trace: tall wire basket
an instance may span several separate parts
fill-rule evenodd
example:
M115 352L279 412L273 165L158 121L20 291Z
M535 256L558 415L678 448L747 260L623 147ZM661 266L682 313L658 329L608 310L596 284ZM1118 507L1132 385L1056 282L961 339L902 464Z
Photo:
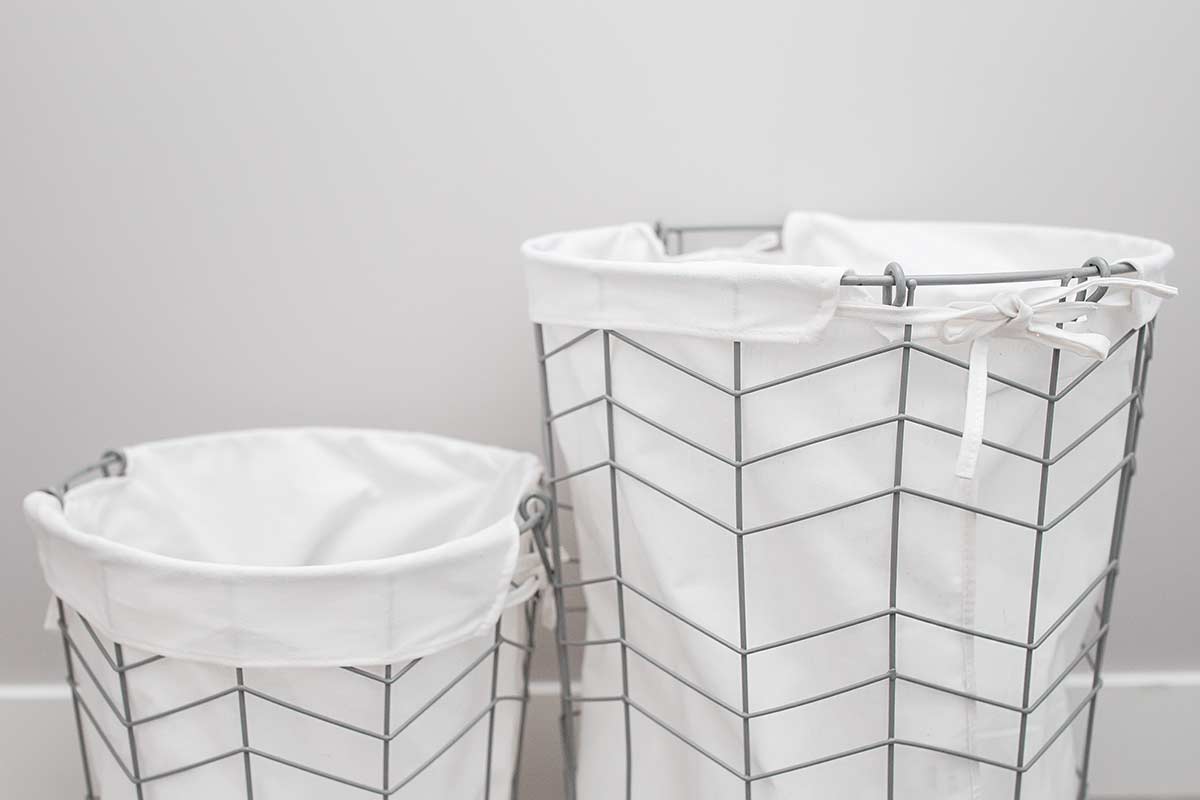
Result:
M603 750L612 772L624 774L624 798L640 798L632 775L653 773L662 753L639 739L638 730L655 730L658 741L673 740L741 788L705 796L754 797L788 796L761 792L766 782L871 755L885 776L878 797L896 796L897 755L903 751L921 751L1008 774L1014 800L1026 797L1025 778L1055 748L1069 747L1067 730L1075 728L1078 797L1086 796L1097 697L1100 688L1149 364L1153 351L1153 320L1113 341L1110 353L1132 354L1132 381L1117 404L1085 422L1081 433L1065 444L1055 439L1056 412L1068 396L1087 392L1100 363L1064 377L1060 349L1048 353L1048 369L1028 382L989 372L987 377L1041 405L1040 450L1027 452L985 439L983 445L1030 464L1038 473L1035 519L1004 519L1033 540L1022 637L965 628L909 610L898 597L900 551L906 536L920 535L902 524L904 506L919 498L994 518L996 511L954 498L936 497L906 482L904 448L915 430L962 436L962 431L926 419L911 404L915 359L932 359L965 373L968 362L914 340L910 325L898 341L753 385L743 374L743 341L729 342L726 377L709 376L649 343L654 338L614 329L590 329L549 337L546 325L534 324L543 406L542 424L553 512L545 543L557 606L556 648L561 680L561 724L566 798L597 795L576 787L580 746ZM898 360L898 401L892 414L868 424L889 431L890 487L865 497L801 511L790 519L748 525L742 472L767 459L828 443L863 429L828 430L768 453L750 453L744 446L745 403L786 386L801 387L818 375L875 357L892 352ZM766 530L843 511L863 502L891 503L885 533L891 544L887 604L863 616L818 628L797 628L784 638L760 644L748 638L746 547L750 537ZM682 513L702 518L731 538L727 568L736 578L737 636L725 636L655 596L623 571L622 551L629 548L622 494L635 488L659 496ZM887 665L875 674L808 696L777 698L770 707L751 704L757 662L783 647L833 636L874 624L887 649ZM877 734L820 756L756 769L751 753L757 742L758 726L785 712L871 689L878 690L883 715ZM934 626L1013 654L1023 668L1016 671L1015 700L985 696L959 686L943 685L908 672L897 646L897 627L913 623ZM1117 489L1105 564L1070 603L1050 615L1038 608L1044 547L1059 524L1095 494L1115 482ZM1010 712L1019 727L1016 750L1006 757L959 751L897 731L897 696L913 688ZM661 390L670 393L673 381L706 387L727 405L731 456L636 409L614 377L613 361L616 348L653 362L665 377ZM618 447L617 425L643 426L728 469L734 519L722 520L631 465ZM898 263L878 275L846 274L842 284L881 288L883 304L912 306L923 287L992 284L1001 288L1057 281L1064 287L1079 284L1078 299L1098 300L1105 290L1087 287L1088 280L1131 273L1134 267L1095 258L1076 268L981 274L907 275ZM701 639L739 664L740 682L728 694L719 693L679 665L656 657L627 633L637 616L654 613L683 635ZM666 718L630 679L634 666L678 687L685 700L728 716L740 730L739 758L720 753L678 721ZM1047 510L1047 487L1056 464L1110 422L1124 428L1122 454L1057 514ZM610 575L589 570L586 559L563 559L560 546L576 527L573 485L586 477L607 483L606 513L611 515ZM1044 688L1031 681L1033 659L1062 626L1084 614L1092 616L1081 648ZM549 372L556 362L585 347L603 386L594 395L566 402L554 398ZM558 426L589 409L596 411L603 443L594 462L564 464ZM619 674L610 693L586 695L573 680L582 654L601 647L619 650ZM778 225L665 227L655 229L668 254L683 254L691 243L717 236L779 231ZM1064 719L1035 744L1027 733L1030 717L1071 677L1076 689ZM604 705L623 718L621 740L578 742L580 709ZM600 638L584 628L584 590L615 593L615 630Z

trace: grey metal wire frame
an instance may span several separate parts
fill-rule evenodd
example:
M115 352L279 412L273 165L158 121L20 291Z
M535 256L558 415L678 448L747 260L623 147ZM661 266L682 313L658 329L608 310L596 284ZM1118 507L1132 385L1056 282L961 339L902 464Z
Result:
M1021 800L1023 777L1084 713L1086 726L1079 772L1079 798L1086 797L1092 735L1126 515L1154 330L1152 321L1114 342L1111 352L1130 346L1136 347L1131 391L1120 403L1056 455L1051 450L1056 404L1083 384L1100 363L1092 365L1065 385L1059 386L1060 350L1052 352L1046 387L1031 387L991 372L988 377L1045 402L1042 451L1029 454L986 439L984 444L1041 465L1037 520L1028 522L905 486L902 470L906 428L916 425L960 436L961 432L916 416L907 409L911 354L920 353L967 370L968 364L913 341L910 327L899 342L751 387L742 385L741 342L731 342L732 386L702 375L618 330L589 330L550 348L541 325L534 326L542 396L544 448L553 510L545 543L557 608L573 611L567 591L610 582L615 588L618 634L615 639L569 639L566 614L560 612L555 632L561 696L560 730L564 754L564 779L566 800L575 800L577 758L575 720L581 703L614 703L623 706L625 798L632 798L632 760L638 756L632 741L630 718L640 715L743 782L745 800L751 800L756 782L878 749L887 749L887 800L893 800L896 748L916 748L1013 772L1014 800ZM744 542L747 535L891 496L889 606L875 613L818 630L800 631L784 640L748 647ZM1027 635L1018 640L962 627L897 607L897 582L901 503L909 495L1000 519L1032 531L1034 541ZM738 642L727 640L640 589L622 575L618 475L625 476L735 535L739 629ZM894 350L900 350L899 400L895 415L748 458L742 451L742 399L748 395ZM749 464L879 425L895 425L893 486L881 492L756 527L743 526L742 469ZM888 670L872 678L764 710L750 710L748 660L755 654L885 618L888 622ZM841 752L757 774L751 772L751 720L885 682L888 690L888 729L875 741ZM610 353L614 339L726 395L733 407L734 458L730 459L629 408L614 396ZM1020 706L905 675L897 663L897 619L906 618L1024 651L1024 677ZM613 413L618 410L733 468L736 524L730 526L622 464L614 448ZM1119 481L1107 565L1055 621L1038 636L1038 593L1044 538L1054 527L1113 479ZM899 683L908 683L1020 714L1019 743L1011 763L896 736L896 691ZM677 622L722 645L741 659L741 702L737 707L720 700L675 670L643 653L626 635L625 592L649 602ZM630 654L742 720L743 763L730 764L653 713L628 691ZM598 470L608 471L614 574L584 579L567 577L560 547L564 516L573 508L559 497L571 479ZM1133 266L1093 258L1078 268L961 275L906 275L899 264L889 264L883 275L847 275L842 284L883 287L883 303L912 304L919 286L1059 281L1064 286L1091 278L1131 272ZM1123 457L1095 484L1056 517L1046 519L1050 468L1128 406ZM563 410L552 407L546 364L557 355L593 336L602 338L604 394ZM555 421L599 402L606 407L608 458L565 473L557 472ZM1032 675L1035 652L1103 585L1095 610L1099 623L1070 665L1038 696L1033 696ZM620 646L622 692L601 698L574 694L568 657L572 649L602 645ZM1091 671L1090 688L1035 753L1026 746L1028 717L1084 662ZM656 228L669 253L683 253L685 238L691 234L777 232L779 225L663 227ZM1102 296L1102 288L1087 296L1092 301Z
M422 659L415 659L399 665L380 665L381 673L349 665L340 669L379 686L380 729L370 730L271 695L246 683L243 668L231 668L231 686L189 702L135 719L131 711L129 682L138 669L165 658L157 654L128 662L123 644L112 643L112 653L88 620L78 614L79 628L68 627L68 607L56 597L57 621L64 648L67 682L72 694L75 723L86 789L85 800L99 800L90 762L97 757L112 758L133 787L136 798L142 800L147 784L240 756L245 779L244 800L254 799L253 766L255 758L265 760L362 791L364 797L404 796L403 789L479 725L487 725L486 763L480 765L485 800L490 799L496 708L503 703L519 703L519 732L524 730L539 598L536 594L523 606L526 635L523 642L504 637L498 620L492 644L418 706L416 711L399 723L391 719L393 693L405 690L403 679ZM380 743L380 784L369 785L255 747L246 709L247 695ZM139 764L139 733L142 725L184 712L236 693L242 746L148 775ZM490 695L487 703L427 759L408 774L399 777L392 775L391 750L394 740L426 713L437 713L435 704L476 670L490 670ZM124 474L126 460L120 451L108 451L94 464L79 471L58 486L45 490L62 500L71 488L91 478ZM516 512L520 532L532 531L539 540L549 519L549 497L532 493L523 498ZM512 648L523 653L520 694L498 694L499 654L502 648ZM108 712L126 732L129 759L122 758L118 747L106 734L97 714ZM93 709L81 694L79 667L108 709ZM100 664L89 663L77 638L81 633L91 640L102 657ZM96 671L108 670L118 679L119 697L113 698ZM107 753L90 754L84 726L90 726ZM523 737L518 739L511 797L516 798Z

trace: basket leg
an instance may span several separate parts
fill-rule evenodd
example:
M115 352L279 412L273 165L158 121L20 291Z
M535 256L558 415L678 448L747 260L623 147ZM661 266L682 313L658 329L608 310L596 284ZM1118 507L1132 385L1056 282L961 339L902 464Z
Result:
M576 752L574 737L574 705L571 689L571 678L566 646L567 636L564 591L562 585L562 561L557 484L552 480L555 474L554 439L546 365L546 351L543 327L536 323L534 336L538 359L542 406L543 435L550 504L548 526L544 523L534 527L534 535L551 580L556 608L555 643L560 683L560 740L562 744L564 783L564 800L575 800ZM544 541L547 526L549 530L549 542Z
M527 715L529 703L529 684L535 643L539 603L539 597L535 594L527 603L524 610L526 629L526 650L522 666L521 703L519 714L516 751L514 761L513 777L510 789L510 800L518 800L519 792L519 782L523 754Z
M244 671L240 667L235 670L238 692L239 717L241 737L246 800L253 800L253 786L251 764L251 755L249 749L247 713L246 709Z
M562 744L565 800L576 800L576 748L574 738L575 713L572 693L570 668L566 643L568 639L565 594L562 586L561 575L562 563L556 510L552 510L551 535L551 545L553 564L552 580L554 601L556 606L555 643L560 685L560 737Z
M133 717L131 707L128 680L125 669L124 646L119 643L114 643L113 647L125 721L132 721ZM137 800L144 800L143 780L141 775L139 753L134 728L131 723L127 728L127 734L130 756L132 776Z
M560 740L562 745L565 800L575 800L574 704L571 691L571 679L567 649L565 644L567 640L565 592L562 586L562 553L559 543L557 520L557 502L551 499L546 517L532 528L535 543L551 583L555 605L555 646L558 663L560 686ZM550 531L550 542L546 541L547 527ZM528 663L526 673L526 692L527 696ZM531 616L531 631L533 627L534 612ZM530 643L534 640L531 632Z
M484 782L484 800L491 800L491 789L495 734L495 721L498 690L499 658L500 649L502 645L502 636L501 629L503 617L496 622L491 655L491 665L490 692L487 731L487 739Z
M1125 456L1129 457L1135 454L1143 411L1143 402L1149 363L1152 355L1153 321L1139 329L1134 364L1133 387L1134 399L1130 406L1125 441ZM1118 562L1123 538L1130 486L1135 470L1134 461L1129 460L1121 472L1109 557L1110 565ZM1107 576L1100 613L1101 638L1096 647L1093 669L1092 691L1102 684L1101 672L1107 643L1107 627L1110 620L1117 570L1113 568ZM1087 793L1097 695L1093 695L1088 708L1083 751L1079 775L1079 800L1085 800Z
M574 733L575 717L574 703L572 695L570 667L565 643L568 637L566 627L565 594L560 584L555 586L554 596L557 609L556 634L556 650L560 682L560 714L559 718L563 755L565 800L576 800L576 749ZM554 535L552 540L557 541L558 537ZM556 566L560 566L560 562L556 562Z
M55 598L58 617L58 621L63 643L66 668L66 678L71 691L73 712L80 752L85 788L85 800L100 800L93 787L90 766L80 710L77 686L75 678L73 660L67 636L67 626L64 605L60 598Z

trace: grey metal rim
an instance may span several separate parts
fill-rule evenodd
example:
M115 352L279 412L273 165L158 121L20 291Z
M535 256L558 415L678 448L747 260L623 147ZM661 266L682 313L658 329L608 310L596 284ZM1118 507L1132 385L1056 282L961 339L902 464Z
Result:
M897 262L891 262L880 275L845 274L840 283L845 286L880 287L885 289L884 304L903 305L904 286L939 286L1026 283L1049 281L1082 281L1092 278L1125 275L1137 271L1133 265L1123 261L1111 265L1102 257L1094 256L1077 267L953 274L920 274L906 275ZM773 224L668 226L657 222L654 230L669 252L680 253L685 249L686 236L691 233L724 234L779 232L782 225ZM1095 295L1086 298L1091 301L1098 300L1106 290L1101 287ZM893 303L888 288L897 290L897 301Z

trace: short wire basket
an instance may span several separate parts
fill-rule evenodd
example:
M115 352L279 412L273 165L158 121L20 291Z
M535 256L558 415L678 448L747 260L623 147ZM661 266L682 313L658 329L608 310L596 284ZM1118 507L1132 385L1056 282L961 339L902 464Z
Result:
M334 790L364 797L418 796L422 790L406 791L414 781L472 732L486 731L485 760L479 766L479 796L485 798L516 797L523 737L518 736L510 791L492 791L498 708L507 704L518 707L520 732L524 730L528 697L529 678L540 596L536 593L515 610L523 619L523 641L512 638L502 630L508 614L497 621L491 641L459 673L448 675L433 694L406 699L405 706L416 709L402 718L394 718L393 702L407 690L404 680L424 659L375 667L343 666L339 671L377 690L379 725L372 730L255 687L242 668L229 669L230 685L185 703L137 717L131 710L131 687L140 672L168 659L157 654L129 659L128 646L107 640L84 618L56 597L53 604L64 649L67 682L71 691L87 800L101 800L94 774L97 759L111 759L127 780L130 798L173 797L173 791L160 783L172 777L238 760L244 777L244 798L254 800L256 764L270 763L320 779L303 796L329 797ZM254 730L247 713L247 698L253 698L288 713L345 731L378 746L378 783L369 784L254 746ZM143 765L145 727L201 708L231 696L236 697L239 746L149 774ZM469 721L444 741L432 746L432 755L399 776L395 768L397 739L426 716L438 714L437 703L469 679L479 680L481 672L490 683L490 692ZM126 460L119 451L109 451L96 463L77 472L60 485L46 491L62 501L71 489L92 478L123 475ZM517 508L518 530L539 537L548 520L548 497L530 493ZM500 693L497 678L502 650L520 654L520 693ZM113 721L123 733L116 741L106 730ZM103 753L88 745L97 741L103 745ZM119 692L105 688L115 683Z
M877 349L759 385L743 385L740 342L731 342L732 385L716 381L622 331L591 329L550 342L542 324L534 324L543 406L542 421L549 490L554 508L544 544L558 608L583 614L582 588L612 585L616 598L618 636L602 639L580 637L564 613L558 616L555 639L561 682L560 735L563 743L565 795L571 800L577 795L577 718L584 703L619 705L624 716L624 742L589 743L611 755L613 770L625 769L625 798L632 798L632 761L656 758L630 738L631 717L652 724L739 781L748 800L762 781L872 751L886 752L887 799L894 797L896 751L911 748L976 762L1011 773L1014 800L1022 800L1022 779L1077 720L1086 726L1077 770L1080 799L1086 795L1097 696L1101 678L1147 378L1154 342L1153 320L1113 341L1110 353L1133 348L1133 377L1126 396L1067 448L1072 450L1127 408L1123 453L1102 478L1053 519L1045 510L1050 470L1065 453L1051 451L1057 403L1087 383L1100 361L1066 382L1059 379L1060 350L1053 350L1042 386L1032 386L989 372L988 377L1044 403L1043 450L1023 455L1041 470L1039 513L1035 521L1022 523L1035 539L1026 637L1006 638L980 630L967 630L910 612L897 603L897 547L901 536L900 509L906 498L921 494L906 484L902 469L906 432L919 425L961 437L961 431L935 425L906 406L913 354L919 353L967 371L969 363L915 343L907 326L903 338L882 348L900 353L899 402L894 414L878 423L895 427L893 485L884 492L892 504L889 605L870 616L818 630L797 630L787 641L755 646L746 640L747 607L743 551L746 536L763 528L742 525L742 469L751 461L743 451L742 402L747 396L878 355ZM622 528L619 480L633 481L713 523L710 514L631 468L614 448L613 413L631 416L693 450L714 454L688 436L632 409L614 391L610 354L618 343L656 361L662 368L706 384L724 395L732 408L734 458L726 460L735 475L728 492L736 494L737 524L719 523L735 540L740 636L735 642L718 636L630 581L621 568ZM795 698L780 709L821 702L871 683L887 687L887 726L876 738L849 749L764 772L755 772L751 763L751 723L776 711L750 708L748 660L780 644L833 635L871 620L885 620L888 627L888 667L878 676L811 697ZM896 625L908 617L1022 652L1026 668L1019 703L1006 702L907 676L897 657ZM1049 628L1039 621L1038 585L1043 539L1058 522L1113 479L1118 483L1106 565ZM1020 716L1019 745L1012 759L995 759L901 737L896 732L897 689L906 683L979 703L999 706ZM716 641L741 663L741 704L724 701L669 664L651 659L626 635L628 598L650 603L682 629ZM698 701L715 703L741 722L745 758L738 763L720 757L685 731L652 712L646 699L630 691L629 666L634 660L687 688ZM906 275L900 264L891 264L882 275L846 274L842 285L880 287L885 305L912 305L921 287L975 284L1027 284L1057 280L1063 287L1080 284L1078 299L1099 300L1105 289L1086 290L1086 280L1132 273L1132 265L1093 258L1076 268L1003 273ZM573 526L572 481L594 472L607 473L615 573L580 578L578 559L562 559L560 545ZM553 360L590 340L601 355L604 389L598 396L569 405L552 403L547 370ZM1031 684L1031 664L1038 650L1075 610L1084 609L1091 598L1095 615L1081 650L1041 694ZM607 456L596 463L564 469L555 429L564 419L598 403L606 411ZM576 657L584 648L619 646L623 673L620 691L606 696L582 696L572 680ZM1026 726L1048 693L1086 669L1088 687L1060 725L1038 747L1027 744ZM687 243L716 236L779 232L779 225L659 226L655 229L669 255L684 254ZM845 429L787 447L789 451L836 439L851 432ZM876 498L871 497L806 512L808 519ZM931 499L985 515L990 510L944 498Z

